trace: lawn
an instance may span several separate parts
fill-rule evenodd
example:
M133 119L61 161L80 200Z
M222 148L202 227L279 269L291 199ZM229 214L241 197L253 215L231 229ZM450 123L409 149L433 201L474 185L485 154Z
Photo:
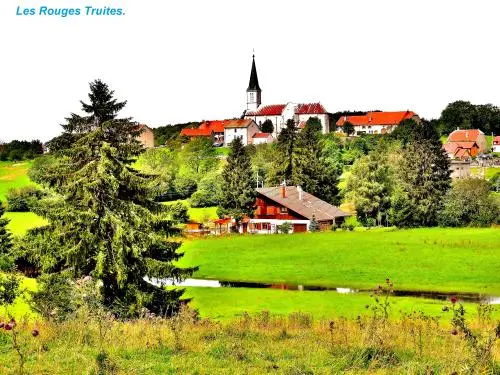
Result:
M4 217L10 220L8 225L8 229L15 235L24 235L27 230L44 225L48 222L41 217L31 212L6 212Z
M487 228L483 229L471 228L455 229L431 228L424 229L383 231L310 233L286 235L252 235L202 239L186 241L180 249L186 253L179 263L184 266L198 265L200 269L194 277L232 281L248 281L278 284L282 283L366 289L372 288L389 277L394 281L396 289L451 292L474 292L500 295L500 229Z
M200 311L200 316L218 320L230 319L247 313L251 315L255 315L264 311L268 311L275 315L285 316L297 312L307 313L317 319L325 319L342 317L353 318L367 313L367 305L374 306L374 300L367 293L341 294L334 291L293 291L270 289L231 288L202 288L188 287L184 296L193 298L189 306ZM428 315L437 316L442 315L442 306L450 302L422 298L406 297L389 297L391 308L391 316L400 317L402 313L410 313L414 311L421 311ZM470 303L464 303L469 314L476 314L477 305ZM494 316L500 318L500 309L494 304Z
M25 162L0 162L0 200L4 202L8 190L12 188L16 188L28 185L33 184L30 180L27 174L28 170L31 165L31 162Z
M209 207L195 208L191 207L188 200L178 200L169 202L165 202L165 204L172 204L178 202L183 204L188 207L188 212L190 220L200 222L205 222L208 217L209 220L213 220L218 218L216 211L217 211L217 207Z
M472 176L476 176L481 175L479 176L484 176L485 179L490 180L495 174L500 173L500 168L496 167L471 167L471 174Z

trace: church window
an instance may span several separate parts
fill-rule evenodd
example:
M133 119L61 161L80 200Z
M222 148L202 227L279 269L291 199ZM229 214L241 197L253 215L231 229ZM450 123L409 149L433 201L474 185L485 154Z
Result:
M254 100L254 93L252 93L254 92L250 93L250 102L253 102Z

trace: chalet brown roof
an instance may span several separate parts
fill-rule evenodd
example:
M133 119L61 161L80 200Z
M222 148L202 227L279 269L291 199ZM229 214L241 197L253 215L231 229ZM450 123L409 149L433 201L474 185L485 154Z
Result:
M346 217L351 215L328 203L304 191L302 193L302 199L299 199L299 192L296 186L287 186L285 192L286 190L285 198L282 197L282 186L274 186L276 187L257 188L258 193L303 216L311 221L313 214L317 221L331 220L337 217Z

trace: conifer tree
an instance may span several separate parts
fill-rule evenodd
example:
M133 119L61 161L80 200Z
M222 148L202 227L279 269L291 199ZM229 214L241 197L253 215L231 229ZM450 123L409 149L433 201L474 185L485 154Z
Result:
M278 136L276 144L276 154L269 180L270 184L281 184L284 180L291 183L293 176L293 155L295 150L297 137L297 128L293 119L289 119L286 124L285 128L282 129Z
M2 217L5 211L5 209L3 206L2 202L0 200L0 256L3 256L9 254L12 247L12 242L11 235L7 230L7 226L9 222L9 220Z
M326 155L323 154L323 145L322 136L317 125L313 123L311 126L309 124L298 134L294 149L293 157L292 184L299 185L306 191L330 203L336 203L338 191L337 187L338 177L338 171L331 163L326 160Z
M45 274L66 274L76 279L89 275L102 282L103 304L121 316L137 316L143 307L156 314L171 315L179 309L182 290L169 290L155 286L145 280L146 278L182 280L192 274L195 268L181 269L172 264L183 255L176 252L181 243L166 240L174 231L171 221L166 220L166 209L155 201L155 194L150 188L154 176L143 174L132 168L131 163L143 147L136 139L137 125L128 119L116 119L116 112L123 107L125 102L118 103L104 84L97 81L91 84L90 105L82 103L84 111L89 114L76 129L69 122L64 131L78 134L78 138L67 149L61 150L58 156L64 161L52 166L44 183L59 199L51 198L41 202L36 212L48 220L48 225L30 231L21 245L20 251Z
M311 220L310 223L309 228L310 232L316 232L320 230L320 226L317 220L316 219L315 215L313 215Z
M230 144L230 152L227 160L227 164L224 168L222 174L221 203L218 210L219 217L227 215L232 217L236 220L238 224L245 215L252 217L254 213L256 193L254 185L252 168L251 165L251 160L240 138L236 137Z

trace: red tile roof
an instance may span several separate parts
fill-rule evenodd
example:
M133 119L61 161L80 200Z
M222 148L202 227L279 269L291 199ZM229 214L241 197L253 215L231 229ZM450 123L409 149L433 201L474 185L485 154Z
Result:
M264 133L260 132L262 133L257 133L252 137L255 138L267 138L272 134L270 133Z
M209 129L189 128L185 128L183 129L182 129L180 134L181 136L194 137L201 136L208 137L212 135L212 131Z
M214 132L215 133L223 133L224 131L224 123L229 120L217 120L213 121L204 121L201 125L200 123L199 129L208 129Z
M325 108L320 104L322 103L311 103L309 104L298 104L295 110L295 114L323 114L327 113Z
M224 123L224 128L245 128L249 126L253 123L253 120L249 119L238 119L236 120L225 120Z
M493 140L493 144L496 145L500 145L500 136L495 136Z
M458 142L465 141L463 142L472 141L477 141L478 136L481 135L485 135L478 129L469 129L465 130L456 130L451 133L448 137L448 142Z
M400 111L396 112L369 112L365 115L355 116L343 116L337 121L336 126L343 126L346 121L347 121L356 126L363 125L399 125L403 120L410 119L417 115L412 111Z
M259 107L256 111L247 111L244 116L274 116L281 115L283 111L286 106L285 104L277 104L273 105L267 105Z

